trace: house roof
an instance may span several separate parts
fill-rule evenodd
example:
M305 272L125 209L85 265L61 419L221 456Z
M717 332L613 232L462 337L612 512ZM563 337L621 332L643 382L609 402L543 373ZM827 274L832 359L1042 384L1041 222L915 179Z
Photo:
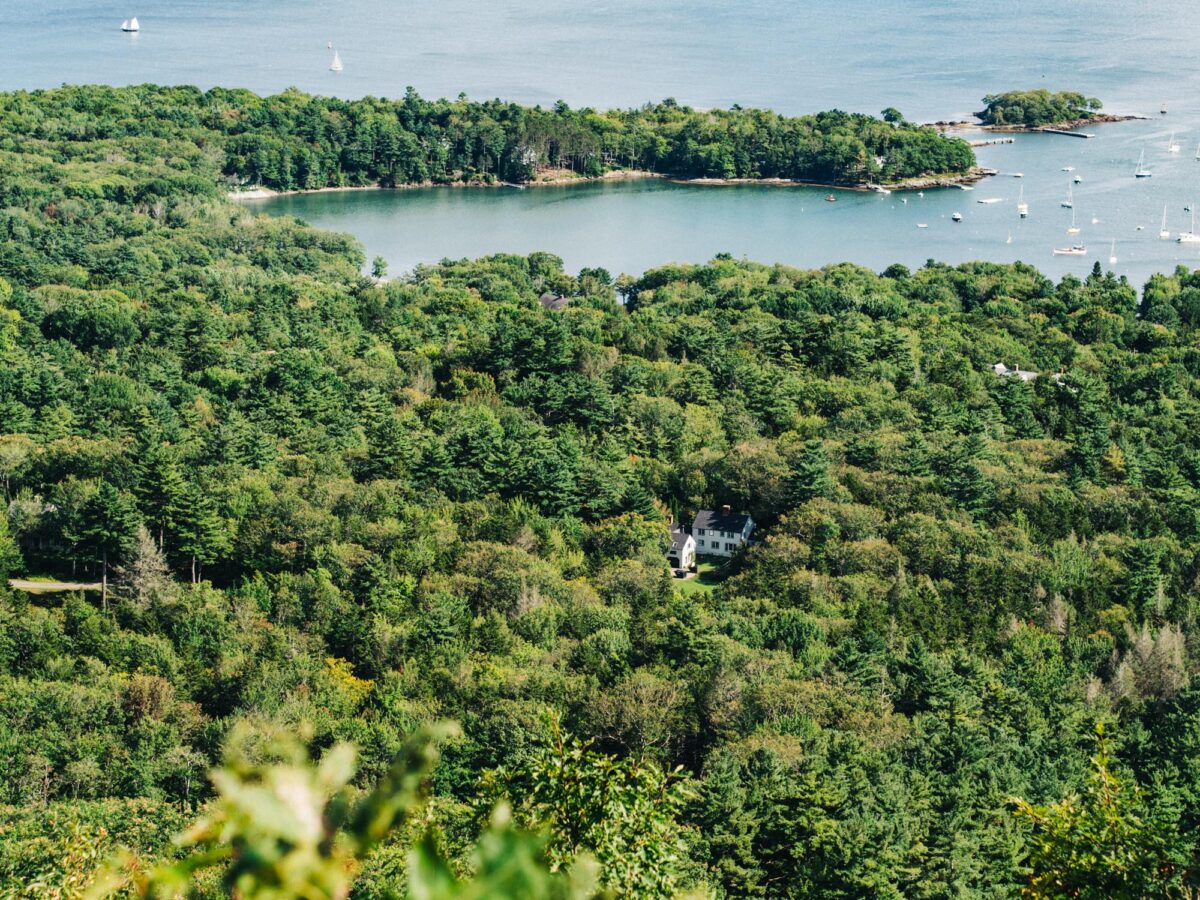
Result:
M567 306L570 302L567 297L550 292L545 292L539 298L539 302L544 309L551 310L559 310Z
M1023 370L1018 367L1010 368L1002 362L998 362L992 366L994 372L1001 377L1005 377L1015 375L1024 381L1031 381L1035 379L1039 376L1039 372L1028 370Z
M701 510L697 513L692 529L702 529L739 533L743 532L747 524L753 521L749 515L729 512L709 510Z
M693 537L680 527L673 527L671 530L671 550L676 553L682 550Z

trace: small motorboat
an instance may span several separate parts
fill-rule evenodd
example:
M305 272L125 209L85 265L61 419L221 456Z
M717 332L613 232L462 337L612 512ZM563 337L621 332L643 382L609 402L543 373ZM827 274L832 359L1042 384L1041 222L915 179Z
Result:
M929 227L928 224L924 223L918 223L916 227L920 229L926 229Z
M957 222L962 222L963 218L962 214L958 212L954 212L951 217L952 221Z
M832 194L829 194L824 198L826 202L837 202L837 198Z
M1054 248L1053 255L1087 256L1087 250L1084 245L1077 244L1067 247Z

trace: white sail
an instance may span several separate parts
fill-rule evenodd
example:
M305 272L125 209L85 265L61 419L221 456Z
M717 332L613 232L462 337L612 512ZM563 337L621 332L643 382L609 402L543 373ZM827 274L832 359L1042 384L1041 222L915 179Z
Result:
M339 72L343 70L343 64L337 51L336 50L330 67L330 71Z
M138 32L140 29L140 25L136 16L131 19L123 21L121 28L123 32L134 33Z

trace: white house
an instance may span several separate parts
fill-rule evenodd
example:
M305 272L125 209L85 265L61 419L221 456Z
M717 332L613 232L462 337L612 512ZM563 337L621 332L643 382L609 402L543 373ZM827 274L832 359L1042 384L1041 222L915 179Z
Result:
M709 555L731 557L748 541L755 528L754 520L747 514L734 514L727 504L718 511L702 510L698 512L693 524L692 533L696 543L696 552L701 555Z
M671 547L667 555L667 560L671 568L690 571L695 569L696 542L692 536L686 532L682 526L671 526Z
M1039 377L1039 372L1028 370L1023 370L1018 367L1009 368L1006 364L999 362L992 367L995 374L1000 377L1005 377L1016 376L1021 380L1027 382L1031 382Z

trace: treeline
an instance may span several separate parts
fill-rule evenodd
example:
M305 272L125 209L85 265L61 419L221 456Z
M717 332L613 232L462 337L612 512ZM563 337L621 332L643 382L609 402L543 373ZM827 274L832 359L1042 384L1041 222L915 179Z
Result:
M615 169L641 170L685 178L777 178L852 184L967 172L975 162L967 143L906 122L896 113L884 119L835 111L791 119L768 111L741 109L697 111L670 101L626 111L571 110L564 102L547 109L494 101L424 100L411 90L400 100L369 98L353 101L311 96L295 91L264 98L243 90L140 87L116 88L90 86L5 95L0 113L34 136L70 140L150 136L187 139L207 152L220 154L222 171L232 185L261 185L282 191L337 186L504 181L526 183L548 170L594 177Z
M459 722L430 778L428 807L405 828L362 844L351 897L388 898L404 885L408 858L478 873L492 808L507 796L517 823L549 841L539 852L565 867L580 853L598 860L597 887L662 897L692 887L727 896L989 897L1068 882L1096 896L1160 896L1197 887L1200 689L1195 680L1200 524L1200 276L1183 268L1136 287L1104 271L1055 283L1025 264L801 270L722 258L619 280L600 268L570 274L548 253L445 262L383 285L362 276L363 252L351 239L253 215L222 197L223 148L164 117L93 132L103 116L18 95L0 101L0 574L109 579L109 595L0 595L0 881L71 886L86 880L117 845L168 858L181 822L266 799L251 783L271 764L309 771L271 736L304 732L316 756L345 741L359 747L352 781L329 815L346 816L353 789L384 783L411 732L442 719ZM761 541L720 573L717 587L673 581L663 559L668 522L723 503L755 515ZM1031 383L994 373L997 361L1042 373ZM230 758L218 805L205 772ZM351 777L340 749L323 784ZM537 303L545 290L571 298L557 313Z
M1032 127L1065 124L1097 116L1102 108L1101 100L1075 92L1066 91L1052 93L1044 88L1028 91L1012 91L983 97L985 109L975 114L984 124L1002 126L1027 126Z

